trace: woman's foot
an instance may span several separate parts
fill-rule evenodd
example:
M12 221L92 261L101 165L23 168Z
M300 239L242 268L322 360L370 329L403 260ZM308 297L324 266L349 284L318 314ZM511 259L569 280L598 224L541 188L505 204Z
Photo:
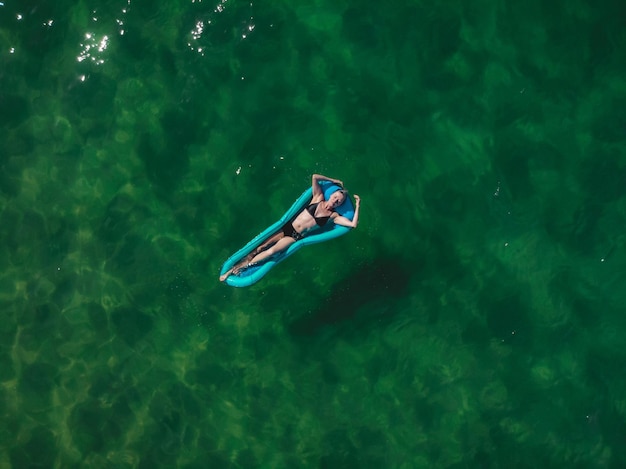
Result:
M222 283L223 282L233 273L233 269L231 269L219 277L219 279Z
M269 246L262 245L257 248L245 257L241 262L219 277L221 282L225 281L230 275L237 275L244 269L257 264L256 262L252 263L252 260L261 252L265 251Z
M224 281L231 275L238 275L242 270L256 264L251 264L248 259L248 257L241 262L222 275L220 277L220 281Z

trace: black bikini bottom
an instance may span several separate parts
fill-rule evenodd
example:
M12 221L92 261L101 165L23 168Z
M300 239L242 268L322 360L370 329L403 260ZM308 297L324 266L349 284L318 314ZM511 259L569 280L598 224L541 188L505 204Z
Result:
M294 238L297 241L303 238L304 236L296 230L293 226L292 222L287 222L282 228L282 232L287 236Z

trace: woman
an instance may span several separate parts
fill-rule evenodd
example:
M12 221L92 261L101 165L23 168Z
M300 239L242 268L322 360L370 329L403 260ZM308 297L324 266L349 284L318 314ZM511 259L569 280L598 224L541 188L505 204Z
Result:
M220 281L224 281L232 274L237 275L243 268L253 265L287 249L290 245L306 236L310 232L325 225L329 220L338 225L354 228L358 225L360 202L359 195L354 195L355 203L354 215L352 220L340 215L333 210L341 205L347 198L347 191L340 189L336 191L326 201L319 181L328 181L343 187L342 181L313 173L312 180L312 199L309 205L300 212L290 221L285 224L280 231L272 236L264 243L231 269L219 277Z

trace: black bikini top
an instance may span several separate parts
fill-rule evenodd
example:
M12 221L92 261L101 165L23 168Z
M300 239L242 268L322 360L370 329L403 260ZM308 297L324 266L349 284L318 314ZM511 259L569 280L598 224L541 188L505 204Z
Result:
M306 209L316 222L317 226L324 226L330 218L330 216L316 217L315 214L316 209L319 203L313 203L315 204L310 204Z

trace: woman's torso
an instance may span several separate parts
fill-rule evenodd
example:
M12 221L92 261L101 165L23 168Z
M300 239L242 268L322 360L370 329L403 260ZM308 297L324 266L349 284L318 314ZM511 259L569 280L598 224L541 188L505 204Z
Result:
M330 221L334 212L326 210L321 203L324 199L319 200L313 199L310 204L297 215L293 221L292 224L295 230L302 234L303 234L325 224Z

